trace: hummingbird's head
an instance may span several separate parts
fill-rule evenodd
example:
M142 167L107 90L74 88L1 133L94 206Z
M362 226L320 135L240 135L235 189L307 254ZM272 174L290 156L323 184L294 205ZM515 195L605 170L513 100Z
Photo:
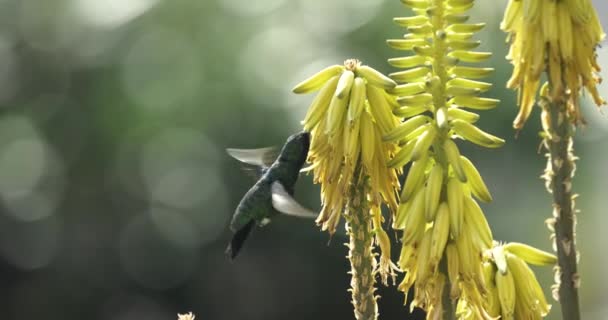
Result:
M310 144L310 133L304 131L292 135L288 138L281 152L280 157L280 161L286 161L290 162L294 161L298 162L300 166L303 164L307 157Z

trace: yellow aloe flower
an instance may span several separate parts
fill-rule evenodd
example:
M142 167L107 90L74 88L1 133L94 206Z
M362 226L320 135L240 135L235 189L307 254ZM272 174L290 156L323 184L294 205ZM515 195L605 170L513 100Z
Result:
M597 74L600 70L596 60L596 48L605 36L595 10L590 0L510 0L501 27L504 31L508 32L511 44L510 51L507 57L514 66L513 74L506 87L519 90L519 113L513 124L515 129L521 129L530 115L540 83L541 74L546 71L551 85L551 99L558 101L567 101L569 116L575 124L583 122L578 99L582 89L586 88L598 106L605 104L598 92L597 85L601 80Z
M486 290L483 279L483 252L492 247L492 234L484 215L476 200L487 202L493 200L480 174L471 161L460 154L455 139L462 139L489 148L496 148L505 144L503 140L479 129L475 124L480 116L468 110L486 110L497 106L498 100L479 97L479 94L489 90L492 85L478 80L491 74L492 68L457 65L461 61L471 63L481 62L489 58L491 53L471 51L481 43L472 39L475 33L484 27L483 23L467 23L468 17L464 13L473 6L474 0L401 0L418 15L411 17L396 18L394 22L410 31L401 39L387 40L393 49L412 52L412 55L390 59L389 63L404 70L389 75L400 84L391 90L401 107L394 111L395 115L405 118L403 122L383 136L384 140L398 142L400 148L388 164L398 168L412 162L401 193L400 205L392 228L403 230L402 249L398 265L406 273L399 289L405 293L414 285L415 295L411 308L419 307L427 311L427 319L435 319L443 313L442 295L446 281L450 283L450 298L457 301L460 309L466 308L466 316L475 319L491 319L484 306Z
M397 208L397 192L400 187L398 176L400 170L388 167L385 162L393 156L397 148L395 143L382 141L382 136L395 128L399 122L392 112L396 105L394 99L386 93L386 89L394 87L397 83L354 58L345 61L344 66L337 65L326 68L296 86L293 91L297 93L306 93L316 90L320 90L303 121L304 129L311 132L311 144L308 160L314 173L314 183L321 183L323 208L316 222L333 235L339 222L348 197L349 188L355 175L358 163L361 167L360 175L369 177L369 200L373 208L379 208L385 202L394 213Z
M314 173L314 182L321 184L322 209L316 223L333 235L343 215L347 221L347 228L350 238L348 257L351 263L353 305L357 319L372 319L378 316L374 285L375 274L380 274L383 283L387 284L389 276L395 278L396 265L390 261L390 238L382 226L384 220L381 213L381 205L385 203L393 213L398 209L397 197L400 186L398 178L401 170L387 166L387 160L393 157L397 149L396 143L384 141L382 137L395 128L399 122L393 111L398 105L393 97L385 91L397 86L393 80L355 59L348 59L341 65L330 66L299 84L292 90L296 93L306 93L319 90L302 123L305 130L311 132L311 144L308 157L309 167ZM372 237L382 252L378 264L373 253Z
M528 264L544 266L556 264L557 259L554 255L521 243L510 243L502 245L498 244L489 252L488 261L484 263L484 280L487 288L486 301L486 309L491 317L507 320L512 319L541 319L547 315L551 307L547 302L542 289Z

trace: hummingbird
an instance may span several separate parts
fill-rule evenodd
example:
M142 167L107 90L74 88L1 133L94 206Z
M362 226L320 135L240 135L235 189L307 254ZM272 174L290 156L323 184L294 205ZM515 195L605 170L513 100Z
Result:
M279 214L283 214L303 218L315 218L317 213L302 206L293 198L295 185L301 170L306 160L310 144L310 134L306 132L299 132L289 137L274 161L277 148L271 147L256 149L226 149L228 154L240 161L256 168L256 175L257 181L244 196L237 207L230 224L230 228L234 235L226 250L227 256L232 260L237 256L247 238L256 224L261 227L269 223L271 218Z

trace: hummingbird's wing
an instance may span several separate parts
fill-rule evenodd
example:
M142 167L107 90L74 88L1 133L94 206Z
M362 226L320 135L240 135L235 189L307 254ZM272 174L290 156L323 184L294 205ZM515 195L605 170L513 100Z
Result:
M270 147L255 149L238 149L230 148L226 149L227 153L234 158L244 163L245 163L262 167L269 167L274 162L278 155L279 149L273 146L274 147Z
M251 149L241 149L227 148L226 150L229 155L246 165L250 165L242 168L247 172L254 171L254 177L256 180L260 178L266 169L271 166L278 156L280 150L276 147L265 147L267 148Z
M283 185L278 181L273 182L271 187L272 199L272 205L278 212L286 214L292 216L303 218L316 218L318 214L315 212L302 206L288 193Z

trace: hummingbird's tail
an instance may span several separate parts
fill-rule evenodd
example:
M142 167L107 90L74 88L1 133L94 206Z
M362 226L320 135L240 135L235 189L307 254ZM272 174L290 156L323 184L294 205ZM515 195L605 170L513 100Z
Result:
M255 224L255 220L250 220L247 224L237 231L234 235L225 252L228 257L232 260L237 256L243 246L245 241L249 235Z

